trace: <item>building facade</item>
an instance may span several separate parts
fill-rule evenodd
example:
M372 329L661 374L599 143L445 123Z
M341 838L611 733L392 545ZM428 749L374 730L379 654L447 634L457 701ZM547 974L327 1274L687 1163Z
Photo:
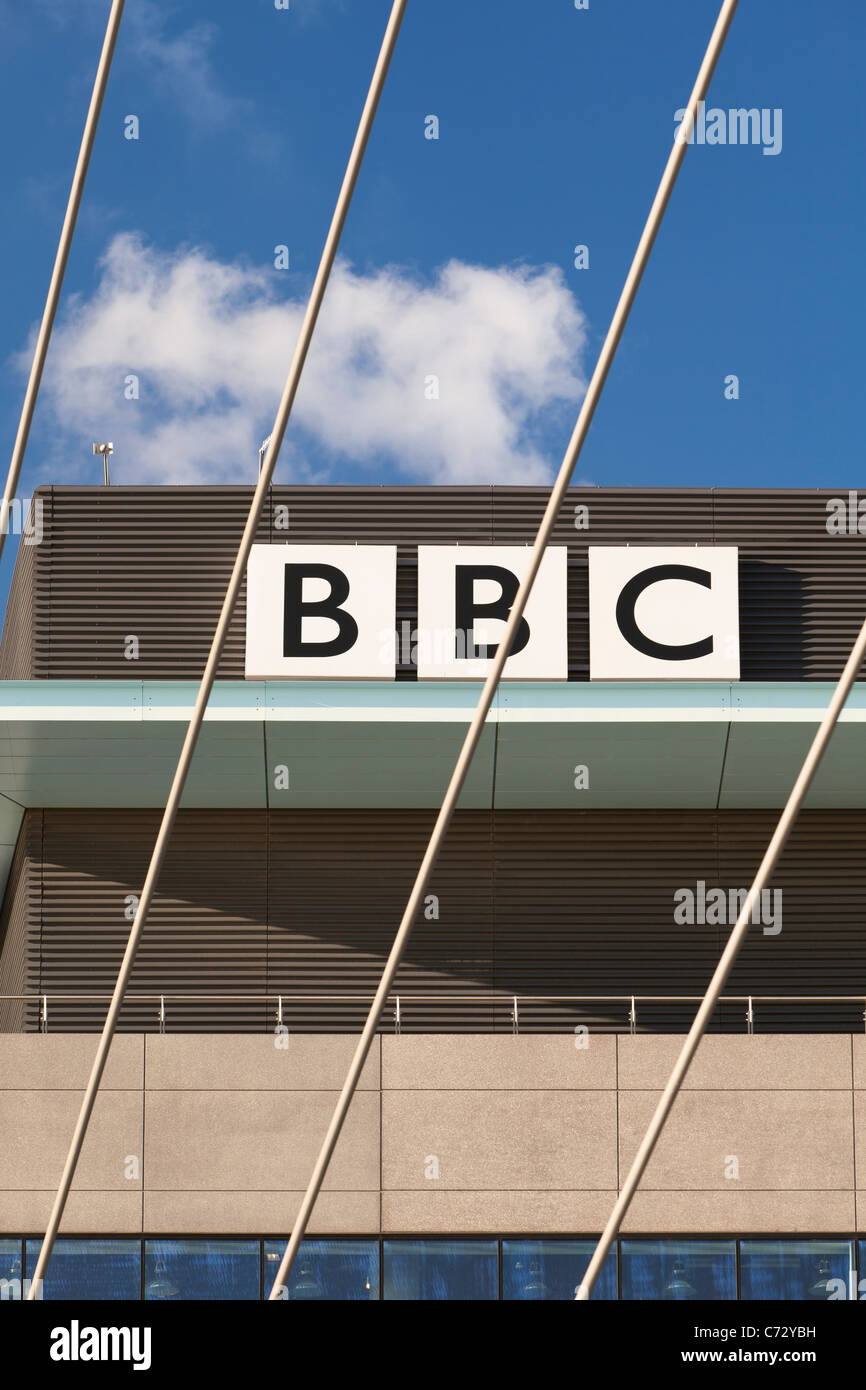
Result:
M570 1298L630 1162L866 611L866 572L858 499L829 492L573 489L557 526L549 605L532 611L523 672L502 683L289 1289L289 1298ZM347 677L315 627L310 678L282 676L290 652L289 594L242 593L44 1295L257 1298L267 1293L480 689L478 679L439 678L425 638L449 573L479 567L462 592L478 622L460 659L476 659L508 598L503 572L532 541L547 498L543 488L274 488L258 533L261 557L350 570L341 626L379 655ZM41 488L36 544L21 544L0 647L2 904L0 928L0 1273L11 1291L33 1266L251 497L249 488ZM866 695L857 686L635 1201L598 1295L607 1298L857 1297L866 1264L866 1078L866 866ZM389 580L371 585L368 614L352 576L374 550ZM727 580L712 565L733 555L732 620L710 606ZM251 624L271 623L276 659L251 657ZM611 561L634 579L607 591ZM306 589L308 619L323 591Z

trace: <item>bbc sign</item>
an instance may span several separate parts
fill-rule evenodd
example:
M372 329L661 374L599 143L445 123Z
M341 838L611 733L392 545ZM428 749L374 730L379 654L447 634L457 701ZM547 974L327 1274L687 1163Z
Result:
M394 679L397 665L396 547L371 545L254 545L247 570L246 678L251 679ZM736 547L589 547L590 679L595 680L739 680L738 565ZM487 674L531 553L527 546L418 546L418 626L411 636L419 680L482 678ZM550 546L544 555L504 673L504 679L565 681L568 674L567 548Z

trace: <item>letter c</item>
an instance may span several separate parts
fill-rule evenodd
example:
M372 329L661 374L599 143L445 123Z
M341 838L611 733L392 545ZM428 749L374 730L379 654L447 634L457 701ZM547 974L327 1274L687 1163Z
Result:
M714 646L713 636L688 644L673 645L656 642L641 631L637 624L634 613L637 600L646 589L657 582L673 579L687 581L709 589L713 586L710 572L693 566L674 564L665 564L648 568L632 578L621 591L616 608L616 621L622 635L631 646L643 654L660 660L675 661L693 660L711 654Z

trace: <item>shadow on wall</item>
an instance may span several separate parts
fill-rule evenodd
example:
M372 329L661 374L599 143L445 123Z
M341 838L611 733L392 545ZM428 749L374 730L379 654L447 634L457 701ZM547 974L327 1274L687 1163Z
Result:
M746 887L772 830L773 815L765 812L658 812L649 820L641 811L458 812L397 982L404 1031L510 1031L512 995L518 994L520 1031L628 1028L628 1002L576 1005L529 1001L525 996L702 994L718 958L728 929L702 920L686 926L675 919L675 892L685 886ZM151 996L125 1008L123 1027L156 1031L160 993L204 995L203 1003L167 1001L166 1031L261 1031L275 1026L276 994L358 996L338 1002L285 1003L284 1023L292 1031L358 1032L390 947L433 819L431 812L294 811L214 812L183 812L134 973L132 992ZM155 812L53 811L27 813L28 850L9 879L19 908L3 949L25 951L33 991L77 994L110 993L130 926L130 900L140 888L158 822ZM751 934L730 993L854 993L866 976L861 904L866 900L866 812L820 811L803 814L775 880L784 892L784 924L778 935ZM48 1028L93 1031L104 1019L105 1001L52 1003ZM683 1031L694 1011L690 1005L640 1007L639 1029ZM823 1020L823 1032L851 1025L835 1011ZM738 1031L745 1027L742 1008L719 1021ZM243 1005L215 1001L218 994L253 996ZM806 1016L792 1009L787 1026L794 1032ZM434 1003L414 999L419 993L444 996ZM393 1005L384 1026L395 1027Z
M787 566L758 561L741 555L739 565L740 589L740 624L741 680L766 680L768 666L772 668L774 681L795 681L809 678L805 641L805 617L806 587L802 573Z

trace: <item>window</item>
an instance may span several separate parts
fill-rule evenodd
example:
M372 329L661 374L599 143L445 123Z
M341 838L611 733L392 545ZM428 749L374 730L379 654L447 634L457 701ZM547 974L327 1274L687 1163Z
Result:
M150 1240L146 1242L144 1295L147 1300L218 1300L246 1301L260 1299L260 1242L256 1240Z
M733 1300L737 1297L735 1241L660 1240L653 1241L622 1240L621 1244L622 1296L624 1300L694 1301L701 1300Z
M55 1242L41 1296L45 1301L60 1300L136 1300L140 1298L140 1244L139 1240L95 1239L59 1239ZM28 1279L33 1277L42 1244L42 1240L32 1239L26 1241L26 1271Z
M481 1239L347 1237L304 1240L289 1277L288 1301L572 1301L597 1243L593 1238L552 1237ZM696 1301L750 1300L831 1301L866 1298L866 1240L845 1237L812 1239L618 1238L592 1291L593 1300ZM152 1300L255 1301L269 1296L286 1244L285 1238L105 1238L62 1238L56 1242L42 1296L47 1300ZM5 1237L0 1238L0 1302L26 1298L42 1239Z
M418 1301L484 1301L498 1299L498 1245L497 1241L439 1240L410 1241L384 1241L384 1296L386 1300Z
M831 1301L850 1298L856 1283L854 1242L849 1240L762 1240L741 1242L741 1295L743 1299L756 1299Z
M367 1301L379 1299L379 1268L378 1245L377 1240L339 1241L308 1240L302 1242L289 1279L287 1300ZM288 1239L264 1241L264 1297L268 1299Z
M574 1300L576 1288L585 1272L595 1248L595 1242L558 1240L506 1241L502 1244L502 1296L504 1300ZM590 1299L617 1299L616 1256L612 1252L605 1262Z
M21 1283L22 1274L21 1267L21 1241L16 1239L0 1239L0 1300L17 1300L22 1298L23 1294Z

